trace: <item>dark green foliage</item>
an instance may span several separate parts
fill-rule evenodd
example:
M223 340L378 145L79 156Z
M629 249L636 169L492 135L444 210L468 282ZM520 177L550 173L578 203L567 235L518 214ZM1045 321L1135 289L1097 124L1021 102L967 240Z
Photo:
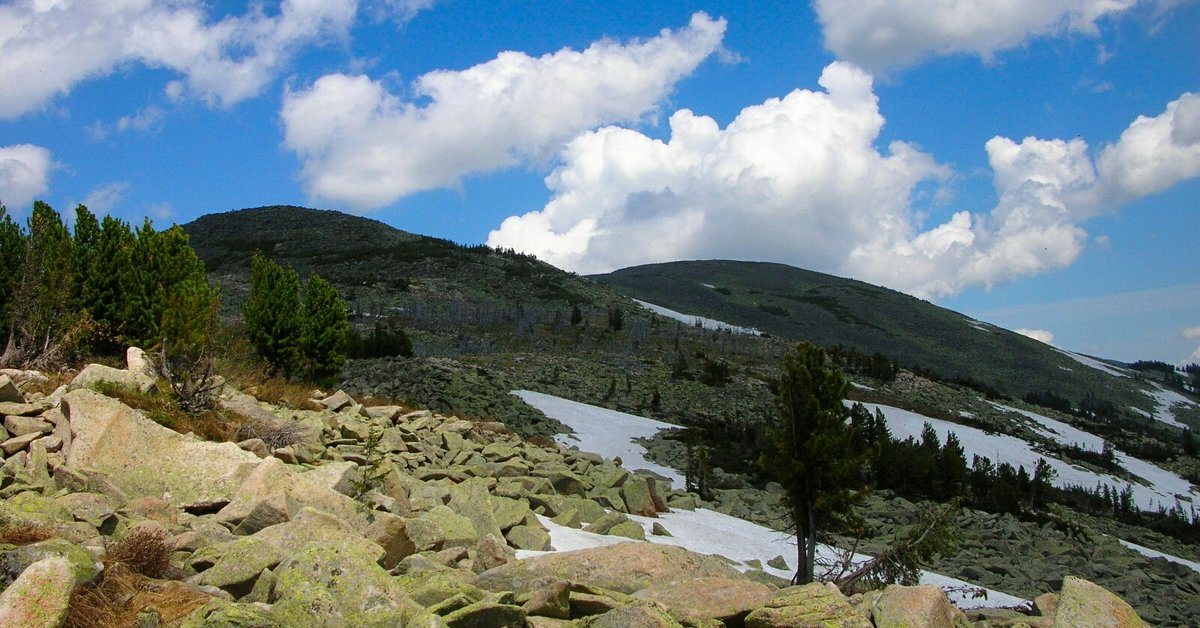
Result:
M573 304L570 317L570 326L575 327L579 325L583 318L581 310L577 304Z
M707 385L716 387L723 386L729 382L732 374L731 366L725 361L718 359L712 359L705 357L699 381Z
M25 237L18 224L14 222L4 206L0 203L0 341L6 340L10 325L10 315L15 291L19 283L21 274L20 270L25 253Z
M850 347L839 345L829 350L832 359L845 373L862 375L886 382L894 381L900 370L898 363L879 352L869 355L858 351Z
M245 331L259 355L266 359L272 371L287 376L295 372L299 364L302 328L300 282L295 272L284 268L256 252L252 260L250 291L242 307Z
M73 242L70 233L58 214L47 204L36 201L27 225L24 254L9 313L9 327L6 346L0 364L34 367L54 367L69 359L84 341L89 325L73 307L77 275Z
M1033 391L1026 394L1023 398L1025 402L1032 404L1066 413L1073 413L1074 409L1071 402L1067 399L1049 390Z
M623 310L619 307L614 306L608 310L608 328L614 331L619 331L623 329L625 316Z
M760 303L757 308L764 312L775 316L784 317L789 317L790 313L787 309L774 304L764 303Z
M848 573L836 579L837 586L846 593L864 590L879 589L889 584L912 586L918 584L922 566L938 555L948 555L957 549L958 541L954 518L959 510L958 502L938 505L927 505L919 511L917 522L907 528L908 532L875 557L866 561Z
M7 217L0 225L4 265L11 265L14 245L23 237L25 244L17 272L4 274L17 278L11 301L5 361L30 365L57 366L76 353L88 350L116 353L127 343L152 348L169 336L175 349L190 352L205 344L210 328L209 319L216 292L209 288L204 271L181 228L175 227L159 234L147 219L135 235L125 223L107 216L101 222L84 206L78 205L73 236L51 206L36 201L25 234L15 233Z
M341 370L346 358L345 347L349 329L346 303L332 285L313 273L305 285L303 326L301 340L301 348L307 370L315 377L324 377L335 374Z
M813 581L818 529L845 521L864 494L860 481L869 456L855 451L856 430L845 422L850 412L843 403L849 386L839 370L828 363L825 351L808 343L800 343L795 354L786 354L777 399L777 414L768 432L768 439L758 462L764 474L779 482L786 490L786 503L796 530L799 568L793 582L806 583Z
M405 332L397 323L391 322L384 323L376 322L371 333L364 337L352 329L350 330L347 345L347 355L352 358L376 358L397 356L402 357L413 357L413 348L411 340Z
M249 294L242 307L245 330L259 355L266 359L274 373L290 376L303 370L310 377L325 377L338 373L344 364L348 350L360 350L362 345L348 346L350 330L346 303L331 284L315 274L310 276L302 293L299 279L294 270L285 268L257 253L251 260L252 269Z

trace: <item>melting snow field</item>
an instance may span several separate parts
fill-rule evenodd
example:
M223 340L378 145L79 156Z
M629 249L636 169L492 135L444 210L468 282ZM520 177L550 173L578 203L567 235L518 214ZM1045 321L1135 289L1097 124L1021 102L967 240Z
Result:
M758 560L766 571L785 578L791 576L797 563L794 537L763 526L705 509L692 511L678 510L662 514L658 519L635 516L629 516L645 529L647 538L652 542L679 546L702 554L717 554L738 562L741 569L750 569L747 561ZM513 391L524 401L575 430L575 435L559 435L560 442L607 457L621 457L625 468L632 469L649 469L682 486L683 479L678 472L645 460L643 448L632 439L649 437L659 430L678 426L530 391ZM926 572L921 577L921 583L934 584L946 590L952 600L964 608L981 607L1015 606L1028 601L1001 592L985 589L986 598L974 599L965 592L981 588L956 579ZM538 517L550 532L552 545L556 551L583 549L630 541L617 537L594 534L558 525L546 518ZM766 561L782 555L790 570L778 570L766 566ZM657 520L671 533L670 537L651 535L651 527ZM820 546L819 559L831 560L835 554L828 547ZM542 552L519 551L518 558L536 555ZM856 560L866 560L866 556L856 556Z
M1171 555L1127 541L1118 539L1119 542L1124 546L1150 558L1162 558L1167 560L1173 562L1187 566L1195 571L1200 572L1200 563Z
M760 335L760 331L754 328L744 327L729 324L722 321L694 315L681 313L670 309L640 300L634 299L634 301L643 307L652 311L659 315L691 325L698 325L705 329L723 331L727 330L737 334Z
M900 439L911 437L918 439L925 423L930 423L944 442L949 432L956 433L969 459L973 454L988 458L997 463L1006 462L1032 471L1038 459L1044 458L1058 474L1054 484L1061 487L1071 485L1093 489L1099 482L1119 491L1129 483L1112 475L1100 474L1042 455L1025 441L1008 435L990 434L972 427L955 424L893 407L874 404L865 404L871 411L882 410L894 437ZM1194 504L1200 503L1200 495L1185 478L1118 451L1117 459L1129 472L1147 481L1149 485L1131 484L1135 503L1143 510L1157 510L1159 506L1169 507L1177 504L1187 510ZM1098 441L1102 448L1102 440L1053 419L1030 412L1013 409L1042 424L1045 429L1057 432L1060 442L1070 442L1077 439L1087 443L1091 437L1089 448Z
M1119 377L1128 377L1128 374L1094 358L1060 349L1059 352L1084 365L1104 372Z
M632 439L651 437L660 430L679 427L672 424L584 404L545 394L528 391L515 391L514 394L549 417L560 421L575 430L575 434L560 434L555 437L558 442L609 458L621 458L623 467L632 471L647 470L671 480L675 486L683 486L684 478L674 469L648 461L644 457L645 449Z

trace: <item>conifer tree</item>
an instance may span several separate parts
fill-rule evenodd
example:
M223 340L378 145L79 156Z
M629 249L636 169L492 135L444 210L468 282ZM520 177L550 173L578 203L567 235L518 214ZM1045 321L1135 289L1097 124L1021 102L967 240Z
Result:
M346 303L331 284L316 274L311 274L306 284L304 294L304 312L301 344L306 368L315 377L323 377L336 374L346 361L345 346L349 331Z
M122 311L123 306L122 285L122 274L126 272L134 242L133 232L127 223L111 216L105 216L100 222L99 233L94 246L93 253L82 271L82 299L98 327L100 348L115 348L123 326Z
M864 495L860 482L869 454L856 452L854 429L845 422L850 413L843 402L849 386L841 372L829 364L825 351L809 343L800 343L795 354L786 354L776 402L778 412L759 461L760 466L767 475L779 481L786 491L786 501L796 533L799 568L793 579L794 583L810 583L814 577L817 535L820 528L848 518Z
M250 291L242 308L245 330L257 352L267 360L273 372L288 376L295 372L300 358L300 344L302 332L301 302L298 276L293 270L284 268L257 252L252 260Z
M20 227L9 215L4 205L0 203L0 346L6 345L14 294L21 276L21 271L25 250L25 236Z
M55 366L80 342L83 329L77 325L81 322L71 309L77 279L73 242L70 232L56 211L42 201L35 201L28 223L19 277L15 286L9 316L9 335L0 363L44 368Z

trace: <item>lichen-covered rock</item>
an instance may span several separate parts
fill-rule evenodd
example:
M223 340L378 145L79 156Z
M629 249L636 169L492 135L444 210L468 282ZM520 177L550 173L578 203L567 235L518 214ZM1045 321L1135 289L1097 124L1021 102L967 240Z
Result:
M619 489L626 506L628 513L642 516L657 517L657 511L646 479L638 477L624 483Z
M242 450L232 443L213 443L182 435L161 426L117 401L90 390L80 389L63 396L63 407L71 425L72 443L66 454L66 464L76 468L90 467L107 474L110 481L131 497L151 496L160 497L168 496L175 504L205 506L229 501L243 481L260 462L252 453Z
M515 499L492 495L490 499L494 518L498 527L503 531L508 531L513 527L522 523L532 512L526 500Z
M682 548L644 543L623 542L611 546L543 555L504 565L480 574L477 584L482 588L494 591L512 591L518 593L528 593L540 587L546 578L553 578L630 594L659 582L694 577L723 577L731 579L744 578L738 571L720 559L695 553Z
M401 587L376 563L376 559L355 544L335 545L312 544L285 560L275 571L274 603L271 612L282 624L290 626L389 626L404 625L424 610L409 598Z
M293 554L310 544L319 544L335 547L343 547L354 546L360 552L377 561L385 555L384 548L362 536L360 529L354 528L352 524L329 513L311 508L305 507L298 510L290 521L274 525L259 531L254 537L272 545L289 555Z
M236 599L250 593L259 576L263 571L274 567L287 557L286 553L273 545L255 537L251 536L213 547L205 553L219 555L212 567L201 573L196 580L197 584L215 586L229 593Z
M543 528L530 525L516 525L506 533L506 538L510 546L519 550L547 551L551 549L551 538L548 532Z
M5 374L0 374L0 402L23 403L25 400L23 395L9 375Z
M574 624L580 628L682 628L682 624L677 621L664 609L650 602L623 605L602 614L583 618Z
M490 535L496 538L503 538L501 530L494 515L488 484L486 478L472 478L466 481L450 487L450 497L449 508L460 515L469 519L479 539Z
M750 628L796 628L814 626L852 628L872 628L872 623L865 615L851 606L845 597L835 586L815 583L795 586L780 590L763 606L752 611L745 617L745 627Z
M930 585L907 586L897 585L888 585L872 607L872 619L878 628L897 628L916 625L934 628L954 628L962 613L953 606L940 588Z
M487 594L473 584L474 574L461 570L443 570L410 574L394 577L393 581L409 595L413 601L425 607L430 607L460 595L470 603L483 600Z
M1064 579L1054 623L1055 628L1065 628L1069 626L1087 626L1097 628L1135 628L1147 625L1127 602L1100 586L1081 578L1068 576Z
M442 618L450 628L524 628L526 615L525 610L520 606L499 603L486 599L466 606L446 615Z
M273 522L286 521L302 507L311 507L328 512L352 526L360 528L365 527L367 523L354 500L305 474L298 473L277 458L271 457L262 460L237 488L230 502L215 515L218 521L238 524L258 508L258 516ZM253 454L245 453L257 461Z
M481 538L471 520L446 506L440 505L423 514L420 518L435 523L443 532L443 547L450 547L459 546L466 547L473 546Z
M181 621L180 628L284 628L287 626L274 617L270 611L257 605L246 603L233 603L219 598L215 598L207 604L197 609Z
M86 549L67 540L55 538L9 549L0 554L0 588L6 587L30 566L47 558L58 557L68 562L77 585L93 581L99 574L103 566L92 553Z
M706 619L729 620L743 616L753 609L769 601L772 597L772 589L764 585L741 578L734 579L717 577L691 578L659 582L637 592L633 597L657 602L680 615L687 621L698 622Z
M90 364L80 371L68 386L68 390L72 391L83 389L94 388L99 382L106 382L122 386L127 386L144 392L148 391L155 386L155 379L143 373L123 369L119 369L99 364Z
M74 575L70 561L58 556L51 556L34 563L20 573L18 578L0 594L0 626L19 626L23 628L57 628L63 625L74 584Z

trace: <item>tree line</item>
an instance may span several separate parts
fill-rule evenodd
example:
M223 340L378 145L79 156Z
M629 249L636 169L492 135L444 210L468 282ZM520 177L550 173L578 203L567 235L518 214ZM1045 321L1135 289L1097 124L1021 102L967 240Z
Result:
M168 339L178 352L195 351L206 342L220 292L209 285L203 264L189 245L187 236L178 225L160 232L146 219L138 229L110 215L99 219L82 204L76 208L73 230L50 205L37 201L25 225L18 225L0 204L0 328L5 336L1 364L46 369L60 368L84 355L113 353L127 345L150 347Z

